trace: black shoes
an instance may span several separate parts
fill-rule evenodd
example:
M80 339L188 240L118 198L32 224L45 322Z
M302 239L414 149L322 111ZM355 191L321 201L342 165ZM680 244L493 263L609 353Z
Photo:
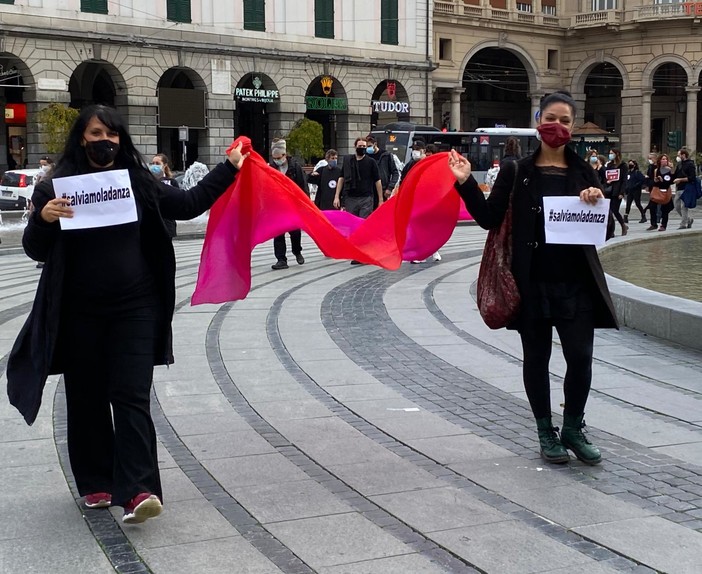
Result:
M646 217L642 217L639 221L639 223L645 223L647 222L647 218Z
M626 213L623 217L625 225L626 224L630 223L629 222L629 215L627 214Z
M270 267L274 270L277 270L288 269L288 265L286 260L278 260L278 261Z
M351 260L350 264L353 265L360 265L363 264L359 261L355 260Z
M301 253L299 253L295 255L297 263L302 266L305 262L305 260Z
M556 464L560 464L568 462L570 458L559 437L558 432L558 428L553 426L551 417L536 418L540 448L540 452L541 456L545 461Z
M598 448L590 442L586 435L585 430L586 426L582 415L576 417L564 413L564 423L560 435L562 446L572 451L579 460L586 464L591 465L599 464L601 461L601 454Z

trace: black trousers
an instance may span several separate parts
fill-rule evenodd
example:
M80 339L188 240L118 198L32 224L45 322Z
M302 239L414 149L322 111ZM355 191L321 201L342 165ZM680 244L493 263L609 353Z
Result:
M632 203L634 203L639 210L641 214L641 218L645 218L645 209L641 203L642 190L640 188L636 190L627 194L626 205L625 211L626 215L630 214Z
M658 208L660 205L661 213L661 220L660 222L663 227L667 227L670 212L674 209L674 204L672 198L668 203L664 204L658 204L650 201L651 222L650 220L651 226L656 226L658 221Z
M593 308L579 308L572 319L547 319L535 317L524 320L519 330L523 349L523 379L528 399L535 418L551 417L551 411L549 365L552 349L553 327L558 333L567 367L564 382L565 412L576 417L583 414L591 386L594 332Z
M66 368L64 374L67 403L68 448L71 466L80 495L106 491L112 494L113 504L123 506L138 493L147 492L162 497L157 455L156 435L150 412L150 393L152 385L157 316L154 305L119 313L94 315L78 312L65 313L62 319L60 351Z
M286 252L287 248L286 245L285 234L282 234L274 238L274 253L277 260L287 261ZM291 250L294 255L300 254L302 250L301 241L301 230L293 230L289 232L291 245Z

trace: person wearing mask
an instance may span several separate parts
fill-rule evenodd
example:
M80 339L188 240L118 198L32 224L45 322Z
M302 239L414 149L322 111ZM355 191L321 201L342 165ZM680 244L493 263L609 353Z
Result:
M632 204L633 202L639 210L641 215L640 223L646 223L647 219L645 210L641 203L642 188L646 178L640 170L637 160L630 159L628 163L628 172L626 188L626 203L624 219L625 223L629 224L629 216Z
M67 410L67 438L69 458L77 488L88 508L124 507L123 523L140 523L161 513L163 497L158 465L156 433L149 409L154 365L172 364L171 323L174 310L176 262L172 242L166 231L162 217L187 220L208 210L233 182L245 159L240 144L198 185L187 192L156 182L133 142L118 111L105 105L84 106L69 132L64 150L51 179L40 182L32 193L35 208L24 231L23 246L29 257L46 261L30 313L13 346L7 364L7 390L10 401L32 425L41 406L41 396L48 375L63 373ZM60 178L93 174L111 185L113 170L127 170L135 209L133 222L81 229L64 230L59 221L75 216L69 198L56 197L54 187Z
M289 178L309 196L309 190L305 180L305 176L301 165L287 155L286 142L284 139L275 139L271 146L271 161L268 165ZM286 254L287 249L285 237L284 233L274 238L274 254L276 258L276 262L270 267L274 270L288 269L287 257ZM303 265L305 260L302 254L301 237L301 230L298 229L289 231L291 247L291 250L299 265Z
M610 211L615 219L619 222L622 230L621 236L625 236L628 231L628 226L620 212L621 204L624 197L628 171L627 165L622 159L619 149L610 149L608 156L608 161L605 167L605 186L604 191L605 197L610 198ZM612 230L612 236L614 235Z
M341 209L342 191L345 195L344 207L347 212L365 219L372 213L374 206L374 193L377 197L379 207L384 201L382 184L378 164L366 153L367 143L365 137L357 137L354 142L355 154L346 158L343 163L341 176L338 180L333 205L334 209ZM355 265L360 264L357 260L352 260L351 264Z
M674 207L676 211L681 217L681 222L678 229L686 229L691 228L693 222L693 218L689 217L688 207L686 203L687 195L692 195L696 202L697 192L694 186L696 179L696 168L694 162L690 157L689 149L683 148L678 151L676 169L673 183L676 183L676 196L674 202ZM692 182L693 186L687 184Z
M657 153L652 152L648 154L647 163L646 177L643 188L650 192L654 185L653 179L659 158ZM651 212L654 208L657 212L657 218L660 219L660 206L650 200L650 194L649 196L649 202L644 208L644 212Z
M541 143L533 154L501 170L490 195L486 198L471 174L470 162L453 150L449 156L449 167L457 180L456 188L476 222L486 230L502 225L511 197L513 254L511 269L521 297L520 310L508 328L519 331L523 350L523 376L526 393L536 422L541 455L549 463L564 463L569 460L568 449L585 464L599 464L602 454L583 432L585 427L584 414L591 385L594 335L595 328L618 328L617 318L595 245L570 245L546 243L543 198L547 196L574 196L586 203L594 204L604 197L596 172L569 147L576 114L576 103L568 92L554 92L541 99L538 127ZM564 384L565 401L561 435L552 423L549 363L553 345L553 327L558 333L566 365Z
M158 182L178 188L179 186L177 182L174 178L169 166L169 159L165 154L159 153L154 156L149 164L149 169ZM165 219L164 220L170 236L173 238L177 236L177 224L175 220Z
M374 137L370 135L366 137L367 148L366 146L366 153L372 157L377 162L383 191L383 199L389 198L399 178L399 172L394 160L393 154L379 147L377 141ZM374 209L378 208L377 196L374 195Z
M334 204L334 200L339 177L341 177L341 170L338 164L338 151L331 149L326 152L325 157L326 165L318 167L317 170L313 171L308 178L308 183L317 185L317 192L315 196L314 202L320 210L330 210L335 209Z
M652 231L658 229L658 231L665 231L668 223L669 213L673 210L674 206L670 188L673 183L674 178L670 164L669 157L665 154L661 154L658 158L656 166L653 173L651 189L658 187L667 199L656 201L652 196L650 200L650 225L646 231ZM660 207L661 214L660 227L657 227L658 215L658 207Z

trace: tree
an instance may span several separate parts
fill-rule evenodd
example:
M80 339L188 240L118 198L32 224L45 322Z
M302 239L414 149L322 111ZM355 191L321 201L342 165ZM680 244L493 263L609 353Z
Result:
M51 103L45 108L39 111L38 115L39 121L44 126L44 132L47 136L46 149L46 153L62 153L68 133L75 120L79 114L79 110L67 106L59 103Z
M289 133L287 137L287 146L292 154L303 158L305 163L309 164L313 157L323 157L325 152L323 146L323 129L321 124L307 118L302 118L296 122L293 128Z

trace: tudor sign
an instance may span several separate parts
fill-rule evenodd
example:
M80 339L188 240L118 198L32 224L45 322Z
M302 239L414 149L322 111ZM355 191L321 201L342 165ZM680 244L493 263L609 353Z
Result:
M410 104L407 102L392 101L388 101L372 100L371 104L373 112L384 112L397 113L410 114Z

